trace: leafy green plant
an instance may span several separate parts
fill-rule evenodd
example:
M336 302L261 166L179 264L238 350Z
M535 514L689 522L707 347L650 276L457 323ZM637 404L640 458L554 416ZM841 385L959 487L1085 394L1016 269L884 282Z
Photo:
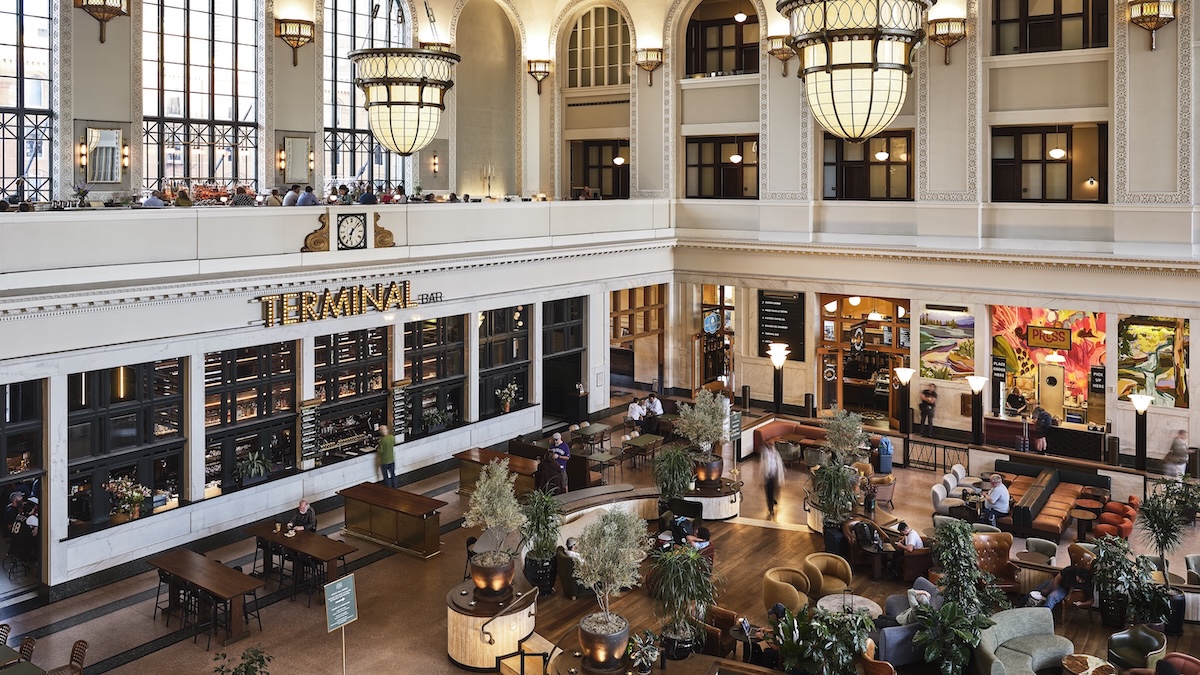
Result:
M961 675L969 663L973 649L980 644L982 630L995 624L986 615L965 610L956 603L947 601L938 610L927 604L918 605L914 614L919 627L913 638L913 644L922 649L926 663L938 663L940 675Z
M1138 514L1138 521L1141 526L1141 535L1142 541L1153 548L1163 562L1163 570L1165 590L1170 591L1167 556L1175 552L1183 544L1185 524L1181 514L1184 507L1182 491L1166 486L1161 486L1146 498Z
M236 463L235 472L238 477L244 479L265 476L271 467L262 452L256 450L248 453L240 460Z
M553 497L552 488L547 489L531 491L524 496L521 506L524 522L521 528L522 535L530 545L529 557L546 561L554 556L561 526L563 509L561 503Z
M829 464L815 468L813 475L813 491L819 503L818 507L823 514L824 524L839 526L848 519L856 504L855 487L858 483L858 474L834 458Z
M630 640L627 652L634 665L643 669L650 669L659 659L661 654L659 646L659 637L649 630L645 630L642 634L632 634Z
M658 603L657 612L664 623L662 630L663 635L682 640L705 636L705 631L696 616L698 611L716 603L716 588L713 575L711 559L702 555L699 550L691 546L680 546L665 550L659 549L651 553L651 572L648 578L648 588L651 599Z
M1170 613L1170 590L1166 585L1155 582L1151 577L1153 566L1147 558L1138 556L1134 562L1135 573L1132 591L1129 596L1129 612L1138 622L1150 624L1167 622Z
M645 521L633 513L619 509L604 511L598 520L588 525L579 539L578 548L580 559L576 561L574 568L575 577L581 584L594 590L604 621L610 625L614 623L610 609L612 596L622 588L633 587L639 580L639 566L649 546Z
M501 549L509 536L525 524L525 516L515 495L515 486L516 475L508 470L509 462L508 458L501 460L495 460L482 468L469 502L469 507L463 520L466 527L484 527L482 538L488 539L488 552L511 557L514 551ZM496 556L489 556L489 561L480 560L481 564L490 565L504 564L508 560L498 560Z
M874 624L864 611L848 612L830 612L805 606L795 616L787 609L779 621L771 638L778 650L780 663L787 672L796 669L809 673L827 675L853 675L855 671L855 658L865 650L868 633L874 629Z
M727 415L724 397L711 391L703 390L697 395L695 405L679 404L679 419L674 424L675 431L697 445L708 448L726 438L725 427Z
M214 661L219 662L213 672L218 675L269 675L267 668L268 664L272 661L272 657L263 650L261 646L255 645L245 649L235 663L234 658L224 653L215 654Z
M1109 535L1096 538L1095 558L1092 564L1092 573L1095 590L1101 604L1102 616L1107 608L1115 614L1119 614L1119 622L1122 626L1127 620L1128 606L1134 595L1140 592L1137 566L1132 558L1129 543L1124 539ZM1126 605L1121 610L1120 605Z
M665 448L657 454L653 461L654 479L663 501L683 497L688 491L688 487L694 475L693 461L687 452L681 447L676 444Z
M861 415L847 411L843 409L834 410L833 415L825 421L826 441L836 464L847 464L854 455L859 453L859 447L869 442L869 435L863 431L863 419Z
M969 523L957 519L937 525L933 547L934 559L943 574L940 586L945 603L954 603L964 613L988 615L994 609L1008 608L1009 604L1004 594L992 584L994 576L979 567L978 556L973 541L973 529Z

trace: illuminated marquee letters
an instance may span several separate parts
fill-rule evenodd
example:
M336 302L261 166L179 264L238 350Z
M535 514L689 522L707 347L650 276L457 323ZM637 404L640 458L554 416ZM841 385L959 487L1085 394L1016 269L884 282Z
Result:
M393 282L389 285L380 284L343 287L337 290L327 289L321 292L306 291L297 293L284 293L259 297L265 326L287 325L363 314L369 311L383 312L394 309L402 309L415 306L411 299L409 282Z

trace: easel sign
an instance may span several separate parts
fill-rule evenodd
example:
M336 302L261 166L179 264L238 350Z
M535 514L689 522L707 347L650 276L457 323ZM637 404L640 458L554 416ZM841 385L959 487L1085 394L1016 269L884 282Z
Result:
M342 640L342 648L343 674L346 674L345 626L357 620L358 616L356 598L354 575L350 574L325 585L324 591L328 633L341 628Z

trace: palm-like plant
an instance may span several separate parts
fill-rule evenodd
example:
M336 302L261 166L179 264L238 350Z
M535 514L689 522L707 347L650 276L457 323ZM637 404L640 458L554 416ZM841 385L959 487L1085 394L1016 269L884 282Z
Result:
M529 556L541 560L553 558L561 526L563 509L561 503L553 496L553 487L542 490L534 490L524 496L521 508L524 518L524 524L520 527L523 536L530 546Z
M1166 590L1170 591L1167 556L1175 551L1182 545L1184 537L1184 522L1181 516L1183 507L1178 492L1170 490L1167 485L1147 496L1138 514L1138 522L1141 528L1141 540L1154 549L1162 561L1164 568L1162 572L1165 580Z
M1127 619L1129 605L1139 591L1139 583L1137 566L1133 560L1128 542L1124 539L1109 535L1096 538L1095 558L1092 564L1093 582L1099 599L1102 617L1106 622L1111 617L1110 627L1124 626Z
M689 454L681 446L673 445L667 447L657 454L653 461L654 479L660 493L660 498L664 501L682 497L688 492L688 488L693 476L693 462Z
M853 675L855 671L855 658L864 651L868 635L874 628L874 624L864 611L846 612L829 612L819 608L814 610L804 606L796 616L787 610L776 626L772 638L779 652L780 662L784 669L790 672L795 669L810 673L819 673L831 675Z
M670 549L654 551L651 555L651 566L653 571L649 577L648 589L652 599L657 602L664 625L662 631L663 635L684 641L706 635L696 616L697 610L716 604L716 586L714 582L711 560L701 554L699 550L691 546L681 546Z

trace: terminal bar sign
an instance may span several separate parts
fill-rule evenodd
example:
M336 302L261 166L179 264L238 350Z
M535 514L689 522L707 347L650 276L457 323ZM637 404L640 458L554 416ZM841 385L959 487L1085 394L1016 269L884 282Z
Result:
M403 309L417 305L411 299L409 281L403 281L369 286L363 285L324 290L320 292L310 291L269 295L256 298L260 302L265 326L288 325L364 314L370 311L383 312L396 309Z

